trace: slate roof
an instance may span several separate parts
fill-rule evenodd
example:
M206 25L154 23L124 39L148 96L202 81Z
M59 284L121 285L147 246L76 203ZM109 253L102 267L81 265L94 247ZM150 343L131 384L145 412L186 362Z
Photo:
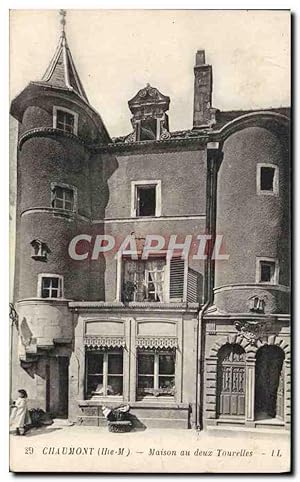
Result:
M88 103L88 99L81 82L74 63L64 32L63 32L60 38L57 48L53 57L41 81L37 83L64 89L77 93L84 101Z

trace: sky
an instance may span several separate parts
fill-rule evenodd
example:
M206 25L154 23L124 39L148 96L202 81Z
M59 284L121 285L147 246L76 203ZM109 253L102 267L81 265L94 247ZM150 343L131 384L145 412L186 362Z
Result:
M192 128L193 92L193 69L196 51L201 48L206 50L206 62L213 65L213 106L222 110L262 108L285 106L290 105L290 15L288 11L269 11L157 10L68 10L66 30L68 42L79 74L91 104L100 114L111 136L125 135L131 131L130 114L127 103L148 81L171 99L169 114L171 131ZM57 10L12 10L10 17L10 91L11 99L24 88L29 81L41 79L57 46L60 30L60 18Z

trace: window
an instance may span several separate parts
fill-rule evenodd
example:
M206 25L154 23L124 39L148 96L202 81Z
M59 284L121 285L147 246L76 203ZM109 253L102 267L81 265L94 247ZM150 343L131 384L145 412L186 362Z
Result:
M159 119L153 118L149 118L147 119L141 120L139 124L137 124L137 140L142 141L159 139L159 129L160 123Z
M86 351L86 394L87 398L94 396L119 396L123 395L123 349L118 349L110 351L105 350L91 351Z
M156 217L161 215L161 181L132 181L132 191L131 214L132 217Z
M156 186L147 186L143 187L141 186L137 188L137 216L155 216L156 206Z
M45 274L40 274L38 281L38 296L42 298L59 298L63 297L63 277L59 275Z
M261 270L260 281L263 282L272 282L274 275L275 268L275 264L274 263L266 262L261 262Z
M146 260L139 259L134 260L128 255L124 254L119 258L117 270L117 300L125 302L182 302L188 298L192 302L197 302L197 296L193 291L194 285L188 286L188 261L179 257L175 257L170 259L166 259L165 255L151 257Z
M77 207L77 190L75 187L65 184L59 183L51 183L51 204L53 208L66 210L67 211L76 211Z
M175 350L165 350L157 351L144 349L146 350L138 350L137 363L138 378L137 387L137 395L140 399L146 396L175 396L175 357L176 353Z
M257 258L257 265L256 282L258 283L279 284L279 265L278 261L271 258Z
M53 109L53 127L61 130L67 132L77 135L78 127L78 114L68 109L62 107L58 107L54 106Z
M261 164L261 163L257 165L257 190L258 194L265 194L278 195L278 166L270 164Z
M124 258L123 261L123 276L122 299L124 301L137 301L162 302L166 301L166 295L165 291L166 285L166 258L155 258L148 260L133 260Z

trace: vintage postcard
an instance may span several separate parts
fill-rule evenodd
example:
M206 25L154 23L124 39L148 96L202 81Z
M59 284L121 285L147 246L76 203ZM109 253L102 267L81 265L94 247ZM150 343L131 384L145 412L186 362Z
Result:
M291 388L290 289L290 12L286 10L10 10L10 199L11 221L10 387L10 470L14 472L225 473L288 473L290 469Z

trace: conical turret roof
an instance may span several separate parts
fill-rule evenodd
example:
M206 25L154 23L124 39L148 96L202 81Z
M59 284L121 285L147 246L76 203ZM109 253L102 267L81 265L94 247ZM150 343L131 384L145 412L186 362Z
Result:
M76 93L87 103L88 99L81 82L78 74L66 39L65 32L62 32L56 51L43 77L41 82L50 86L66 89Z

